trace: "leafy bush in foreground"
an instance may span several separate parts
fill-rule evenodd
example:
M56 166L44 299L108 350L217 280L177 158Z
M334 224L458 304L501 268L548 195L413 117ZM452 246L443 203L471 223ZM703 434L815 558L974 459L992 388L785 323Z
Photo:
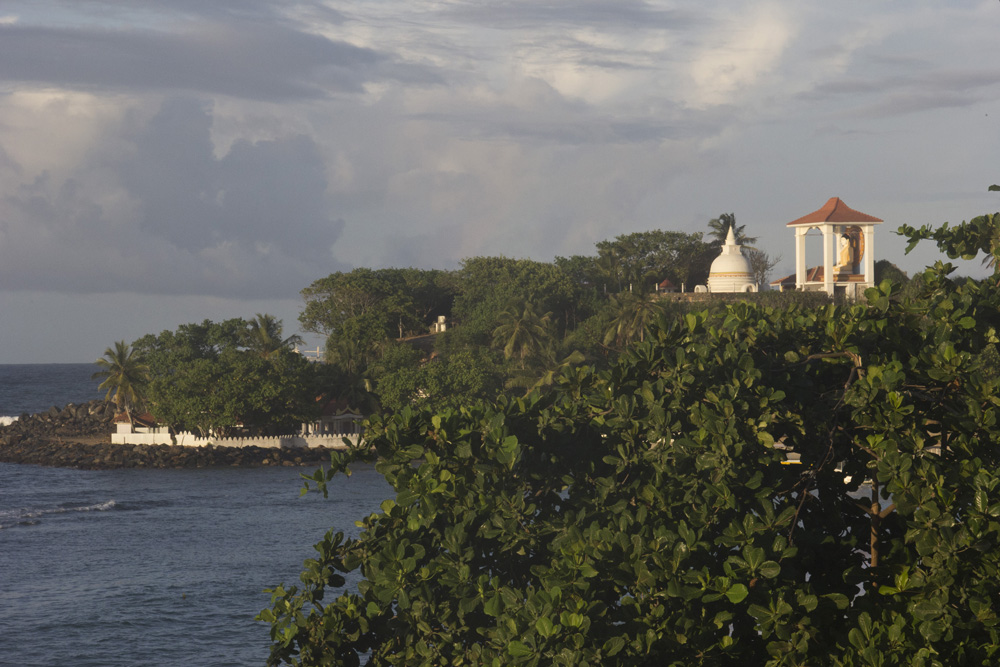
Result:
M387 421L374 420L368 436L381 457L378 468L397 493L364 522L359 540L328 533L302 575L302 587L274 589L273 607L260 615L273 626L271 664L378 665L916 665L992 664L1000 647L1000 505L998 383L995 362L1000 300L990 284L950 280L951 266L940 263L923 274L919 292L900 298L888 282L868 291L865 304L807 309L740 304L659 322L645 342L628 350L608 372L582 368L567 373L552 391L434 414L405 409ZM345 456L313 479L321 489L350 461ZM364 576L356 591L342 591L346 572ZM787 447L801 455L801 465L786 465Z

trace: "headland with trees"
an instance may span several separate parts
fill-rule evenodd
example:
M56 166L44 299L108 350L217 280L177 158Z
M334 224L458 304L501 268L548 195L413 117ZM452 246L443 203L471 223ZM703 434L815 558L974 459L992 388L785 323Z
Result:
M192 323L107 349L98 374L124 413L149 412L157 422L200 435L269 434L293 431L297 424L313 420L331 398L360 414L392 414L406 407L456 407L476 400L518 395L535 386L550 384L561 370L584 362L606 368L621 350L640 339L655 318L692 308L655 299L655 288L664 280L676 285L705 283L711 263L731 225L755 263L758 280L765 281L777 260L749 246L755 239L747 238L731 213L709 221L707 234L657 230L623 235L597 244L593 256L557 257L551 262L501 257L468 257L457 270L401 268L361 268L320 278L302 290L305 305L299 319L302 330L325 337L324 364L307 364L294 350L301 338L283 338L283 323L264 313L250 320ZM443 316L446 330L436 334L427 333Z
M886 278L859 302L841 304L757 303L749 300L654 318L640 339L598 364L572 365L527 393L449 407L425 403L371 418L367 434L378 453L377 467L396 493L363 521L359 538L328 532L295 586L278 586L261 618L271 624L271 664L372 665L925 665L992 664L1000 652L1000 354L1000 297L996 276L980 281L954 276L955 266L941 261L921 272L905 288ZM911 245L931 239L950 257L1000 256L1000 213L951 227L899 228ZM308 480L322 492L354 459L348 452ZM799 455L799 465L788 465L790 450Z

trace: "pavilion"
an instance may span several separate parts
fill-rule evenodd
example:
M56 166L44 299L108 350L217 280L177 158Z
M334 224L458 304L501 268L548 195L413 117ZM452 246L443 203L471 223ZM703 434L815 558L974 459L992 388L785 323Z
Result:
M822 208L786 224L795 230L796 272L794 276L794 288L801 291L825 291L828 295L842 294L849 298L857 298L869 287L874 286L874 227L883 220L850 208L839 197L832 197ZM822 265L806 269L806 240L810 230L819 230L822 237ZM781 289L791 288L793 275L770 283Z

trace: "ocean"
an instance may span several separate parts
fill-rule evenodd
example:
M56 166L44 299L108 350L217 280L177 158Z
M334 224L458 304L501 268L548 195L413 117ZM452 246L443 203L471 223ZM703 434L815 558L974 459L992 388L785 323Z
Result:
M271 599L263 590L279 584L296 584L304 560L316 554L312 548L330 528L356 536L355 521L374 511L392 491L371 465L357 465L352 476L331 485L329 500L314 492L300 497L302 468L85 471L0 463L0 664L36 667L191 666L244 666L264 664L269 648L268 626L252 619ZM88 377L95 368L89 364L0 366L0 415L14 416L102 396Z
M2 424L24 413L32 414L43 411L54 405L61 408L70 402L81 403L104 397L106 392L97 389L100 381L91 379L92 374L100 369L95 364L0 364L0 419Z

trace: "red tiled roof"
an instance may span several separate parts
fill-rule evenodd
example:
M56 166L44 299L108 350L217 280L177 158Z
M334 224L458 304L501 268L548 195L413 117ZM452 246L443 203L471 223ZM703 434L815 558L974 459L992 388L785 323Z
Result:
M805 282L822 282L824 279L824 266L816 266L806 270ZM771 281L771 285L796 285L796 274L791 274L791 275Z
M849 207L837 197L833 197L826 202L823 207L798 219L788 223L787 226L794 226L821 223L855 223L859 222L882 223L882 219L860 212Z
M669 289L674 288L674 287L673 283L668 279L670 278L666 278L659 284L659 288L664 289Z

